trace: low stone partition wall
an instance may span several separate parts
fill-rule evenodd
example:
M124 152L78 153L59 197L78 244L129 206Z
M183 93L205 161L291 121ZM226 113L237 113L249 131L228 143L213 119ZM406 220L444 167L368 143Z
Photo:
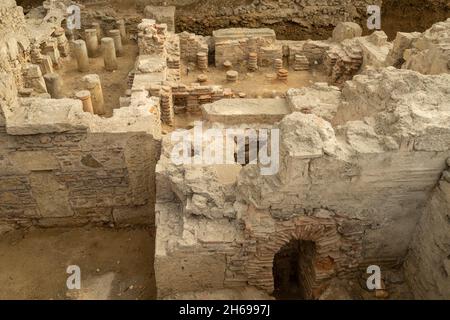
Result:
M203 117L206 121L228 124L239 124L243 123L247 124L256 123L268 123L272 124L278 122L285 116L291 112L285 99L224 99L211 104L207 104L202 107Z

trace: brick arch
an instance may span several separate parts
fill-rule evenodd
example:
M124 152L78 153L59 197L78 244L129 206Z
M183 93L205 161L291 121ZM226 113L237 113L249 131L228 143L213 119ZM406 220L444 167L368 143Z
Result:
M287 221L275 222L275 232L266 235L253 238L255 242L253 253L248 259L246 265L248 284L259 288L269 293L274 292L274 282L272 270L275 255L281 248L292 240L298 240L313 241L315 244L315 255L313 263L314 267L314 278L313 289L319 287L322 283L335 275L337 271L337 266L343 258L340 251L341 241L341 236L338 232L336 222L331 219L320 219L308 217L300 217Z

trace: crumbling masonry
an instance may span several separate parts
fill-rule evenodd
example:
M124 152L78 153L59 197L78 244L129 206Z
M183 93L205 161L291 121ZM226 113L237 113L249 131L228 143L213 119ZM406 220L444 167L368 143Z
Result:
M183 293L252 287L271 295L276 289L276 258L295 248L299 253L299 275L304 299L320 298L334 280L355 279L371 264L387 269L400 266L415 298L450 299L450 19L439 22L423 33L399 32L392 42L382 30L365 35L358 23L366 1L349 1L331 6L329 0L312 7L304 1L280 1L275 21L283 16L308 29L310 12L315 24L336 26L327 40L279 40L274 29L266 28L216 28L209 37L175 29L188 23L186 16L175 20L175 7L158 8L154 1L138 0L139 18L87 14L83 6L82 30L67 30L65 10L70 1L47 1L26 15L14 0L2 0L0 8L0 233L31 226L78 226L88 224L119 226L156 225L155 269L158 298L171 298ZM171 131L182 128L180 120L191 117L203 121L203 128L274 129L280 130L279 169L274 175L261 175L261 164L175 164L171 156L175 143ZM126 80L128 86L115 107L105 103L104 96L110 88L103 87L100 77L92 71L94 59L100 59L107 73L122 68L117 59L128 54L122 46L132 42L139 52ZM263 79L268 86L291 85L290 90L269 97L234 89L250 77ZM68 94L63 85L63 66L73 60L82 79L82 89ZM297 74L320 74L328 81L296 86L291 80ZM260 12L274 3L270 1L256 1L248 7L235 9ZM304 16L291 16L301 5ZM185 80L198 72L197 83ZM191 124L186 132L194 134Z

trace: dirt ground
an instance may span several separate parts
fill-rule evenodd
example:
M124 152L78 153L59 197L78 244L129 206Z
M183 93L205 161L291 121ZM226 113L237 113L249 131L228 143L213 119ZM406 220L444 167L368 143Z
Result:
M121 230L102 228L87 228L53 229L33 229L12 232L0 237L0 299L115 299L152 299L156 298L155 280L153 267L154 247L154 231L150 229L125 229ZM69 265L76 265L80 267L81 273L81 290L68 290L66 282L69 275L65 271Z

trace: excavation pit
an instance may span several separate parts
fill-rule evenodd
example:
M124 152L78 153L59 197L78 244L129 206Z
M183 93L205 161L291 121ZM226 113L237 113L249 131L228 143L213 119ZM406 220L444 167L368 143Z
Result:
M299 299L449 299L448 222L450 170L450 62L448 4L438 0L427 0L425 5L410 1L343 1L311 6L309 1L170 1L170 8L150 0L122 1L80 0L81 29L71 29L66 14L66 1L44 0L23 11L14 0L2 0L0 12L0 255L7 257L0 264L7 285L4 297L41 298L33 288L43 283L46 298L86 298L86 295L66 295L65 287L56 289L42 274L57 274L54 280L64 285L67 267L81 261L89 278L105 300L123 297L157 299L217 297ZM367 30L367 5L382 5L382 30ZM367 270L376 266L383 270L380 288L367 288ZM137 266L116 267L130 249ZM41 262L46 267L33 276L25 266ZM83 245L89 257L99 250L107 257L101 261L84 257ZM418 26L402 5L411 4L412 17L427 16ZM68 250L59 250L66 235L68 246L79 237L84 239ZM24 257L31 251L40 253L31 259ZM204 139L210 133L218 139Z

